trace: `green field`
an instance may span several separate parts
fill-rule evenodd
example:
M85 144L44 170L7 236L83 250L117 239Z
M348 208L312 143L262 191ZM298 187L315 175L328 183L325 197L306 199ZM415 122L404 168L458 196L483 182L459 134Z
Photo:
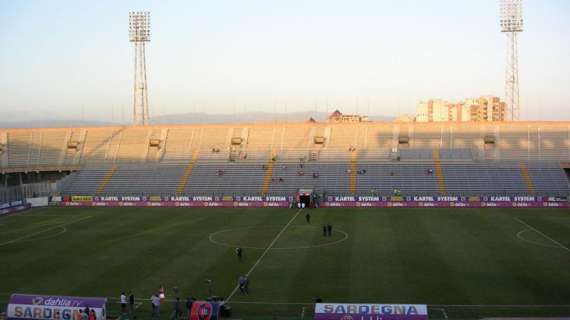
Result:
M179 287L181 296L207 297L208 293L207 279L212 279L212 290L215 295L228 297L235 287L239 275L251 272L250 295L235 293L230 301L236 318L300 318L303 307L310 318L315 297L328 302L424 303L429 305L431 318L466 318L496 315L569 315L570 310L570 214L568 210L536 209L311 209L311 225L305 222L305 212L289 209L87 208L42 208L0 218L0 310L4 310L9 293L23 293L118 297L121 291L133 290L138 298L146 300L137 311L139 318L150 318L147 299L161 285L166 286L168 299L172 297L172 287ZM333 224L333 236L322 237L322 223ZM234 253L234 246L244 246L245 256L240 263ZM170 304L162 307L162 318L168 319ZM117 305L113 302L110 313L118 314Z

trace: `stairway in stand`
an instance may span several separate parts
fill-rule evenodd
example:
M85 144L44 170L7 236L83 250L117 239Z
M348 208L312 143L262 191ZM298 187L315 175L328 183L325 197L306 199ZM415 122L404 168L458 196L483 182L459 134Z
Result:
M536 192L535 188L534 183L529 173L528 167L527 163L523 162L520 162L519 165L521 175L527 187L528 193L533 196Z
M103 193L106 187L111 180L115 173L117 169L117 165L113 165L110 169L105 175L103 179L97 188L96 193L98 195Z
M434 173L435 171L436 180L439 194L442 195L447 195L447 191L443 169L440 157L440 150L438 149L433 149L432 156L435 168Z
M198 155L198 151L194 152L190 161L186 167L183 174L180 179L177 190L176 194L178 195L182 195L183 194L187 184L190 176L197 161Z

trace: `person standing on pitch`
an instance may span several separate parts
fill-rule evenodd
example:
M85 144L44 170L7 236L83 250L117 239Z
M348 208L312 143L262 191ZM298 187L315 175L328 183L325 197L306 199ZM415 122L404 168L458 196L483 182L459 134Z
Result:
M181 306L181 302L179 297L176 297L175 301L174 302L173 311L169 319L176 320L182 315Z
M243 275L239 277L238 282L240 293L244 294L248 294L248 281L247 276Z
M323 236L326 236L327 234L327 225L325 225L327 224L323 225L323 230L322 228L323 232Z
M188 312L189 317L190 317L193 304L194 299L189 297L187 297L186 302L186 308Z
M311 217L309 212L307 212L305 216L306 217L306 221L309 225L310 223L310 221Z
M121 309L121 313L124 315L126 313L127 303L127 295L126 297L125 292L121 292L120 299Z
M132 317L134 313L134 309L135 299L134 295L132 291L129 291L129 313L131 317Z
M332 234L332 225L328 224L327 227L327 232L328 236L331 236Z
M154 293L151 297L152 311L152 318L160 318L160 297L155 294Z
M241 247L237 247L235 250L236 255L238 259L238 262L241 262L243 255L243 249Z

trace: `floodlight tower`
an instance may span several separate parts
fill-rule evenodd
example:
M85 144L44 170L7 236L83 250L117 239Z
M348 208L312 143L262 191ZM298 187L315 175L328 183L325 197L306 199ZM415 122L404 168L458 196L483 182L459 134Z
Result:
M150 12L129 12L129 40L134 43L135 51L135 66L134 71L135 75L134 80L134 97L133 122L137 125L147 125L149 122L148 97L146 69L145 52L145 43L150 41Z
M519 120L520 113L518 63L518 49L517 34L523 31L522 6L522 0L500 0L500 6L501 16L500 21L501 31L507 35L507 60L505 84L505 99L510 112L511 120Z

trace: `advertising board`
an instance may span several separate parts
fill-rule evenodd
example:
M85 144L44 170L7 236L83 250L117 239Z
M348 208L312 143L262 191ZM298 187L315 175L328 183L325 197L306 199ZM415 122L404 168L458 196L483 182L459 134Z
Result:
M87 308L95 313L96 319L106 319L106 298L79 297L61 296L38 295L24 294L12 294L9 301L6 312L7 320L72 320L77 318L76 316Z
M341 303L316 303L315 308L314 319L317 320L428 320L428 314L427 305L423 304L363 304Z

